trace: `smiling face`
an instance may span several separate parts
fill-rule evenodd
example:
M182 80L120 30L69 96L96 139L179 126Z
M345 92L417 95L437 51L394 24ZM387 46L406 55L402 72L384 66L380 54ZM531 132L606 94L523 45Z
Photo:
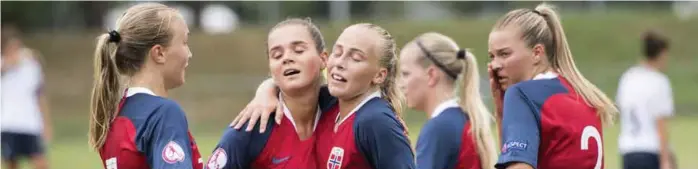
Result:
M379 60L382 55L384 39L375 31L365 26L355 25L349 27L344 30L335 43L331 56L329 56L327 65L328 67L328 86L329 90L332 95L341 99L348 99L353 98L367 92L385 80L387 69L379 65Z
M269 66L273 79L282 91L291 91L311 87L313 83L317 82L320 77L320 72L324 67L324 62L318 49L316 49L316 45L307 27L297 24L290 24L273 29L268 36L268 47L267 51L269 59Z
M488 47L488 51L490 59L490 63L499 79L497 79L501 86L500 86L503 90L516 83L527 80L532 79L534 75L534 67L535 62L534 58L534 52L531 48L527 47L518 30L513 27L508 27L501 29L496 29L491 32L489 36Z

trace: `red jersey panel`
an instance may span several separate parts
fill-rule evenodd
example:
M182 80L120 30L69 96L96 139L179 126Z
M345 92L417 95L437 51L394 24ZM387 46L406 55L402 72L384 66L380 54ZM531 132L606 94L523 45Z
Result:
M574 169L603 169L603 161L602 130L601 121L595 109L586 104L582 97L575 93L573 89L565 79L553 76L549 78L526 81L519 83L507 89L504 100L504 106L502 124L502 131L503 140L502 151L496 168L505 168L508 163L515 162L527 163L540 169L555 169L559 168Z
M99 152L105 168L110 169L141 169L158 168L191 169L203 169L202 160L197 147L188 129L185 115L181 108L173 101L161 97L140 93L123 99L121 104L120 102L119 114L110 125L105 144L100 148Z

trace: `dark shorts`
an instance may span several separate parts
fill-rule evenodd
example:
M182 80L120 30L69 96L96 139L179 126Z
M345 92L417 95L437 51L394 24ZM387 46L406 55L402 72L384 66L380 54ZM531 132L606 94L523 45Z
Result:
M43 155L44 151L44 147L42 139L39 135L24 134L20 133L2 132L1 134L0 141L2 145L1 150L3 160L14 161L24 157L30 157L36 155Z
M637 152L633 152L635 153L628 153L623 155L623 168L626 169L658 169L660 168L660 164L659 155L655 153Z

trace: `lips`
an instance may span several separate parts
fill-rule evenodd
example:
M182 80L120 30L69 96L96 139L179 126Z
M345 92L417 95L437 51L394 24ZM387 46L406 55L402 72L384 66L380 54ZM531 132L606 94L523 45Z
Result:
M290 76L295 75L300 73L301 71L297 69L289 68L291 69L285 69L287 70L283 71L283 76Z
M331 76L332 79L340 82L347 82L347 79L342 76L338 74L332 73Z

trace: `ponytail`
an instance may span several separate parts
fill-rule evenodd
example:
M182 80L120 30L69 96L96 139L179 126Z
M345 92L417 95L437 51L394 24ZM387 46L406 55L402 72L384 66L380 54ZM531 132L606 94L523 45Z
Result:
M470 131L476 144L477 150L481 163L481 168L491 168L495 163L496 156L494 140L491 130L491 125L492 117L480 95L479 82L479 74L476 60L473 54L461 50L458 55L462 55L459 60L463 66L460 73L460 78L457 82L460 89L459 93L459 105L464 112L468 115L471 127Z
M397 64L393 64L394 66L388 68L389 70L384 82L380 86L381 93L384 99L388 101L393 109L399 121L403 126L407 136L409 134L407 125L402 118L403 109L402 104L402 100L399 88L396 87L395 82L397 71Z
M584 77L577 68L573 59L562 25L558 16L552 6L544 3L536 7L535 12L539 13L545 20L549 29L551 32L553 41L548 54L551 66L558 71L561 75L567 79L572 87L578 95L582 96L585 101L597 110L598 114L603 122L607 124L612 123L614 117L618 111L614 104L615 103L598 88Z
M88 135L91 148L96 149L100 149L104 144L106 140L106 134L108 133L111 121L115 118L119 95L120 84L119 79L119 74L114 59L118 46L109 42L110 38L110 34L103 34L98 37L96 48L94 55L94 79L90 104L90 112L89 131Z

